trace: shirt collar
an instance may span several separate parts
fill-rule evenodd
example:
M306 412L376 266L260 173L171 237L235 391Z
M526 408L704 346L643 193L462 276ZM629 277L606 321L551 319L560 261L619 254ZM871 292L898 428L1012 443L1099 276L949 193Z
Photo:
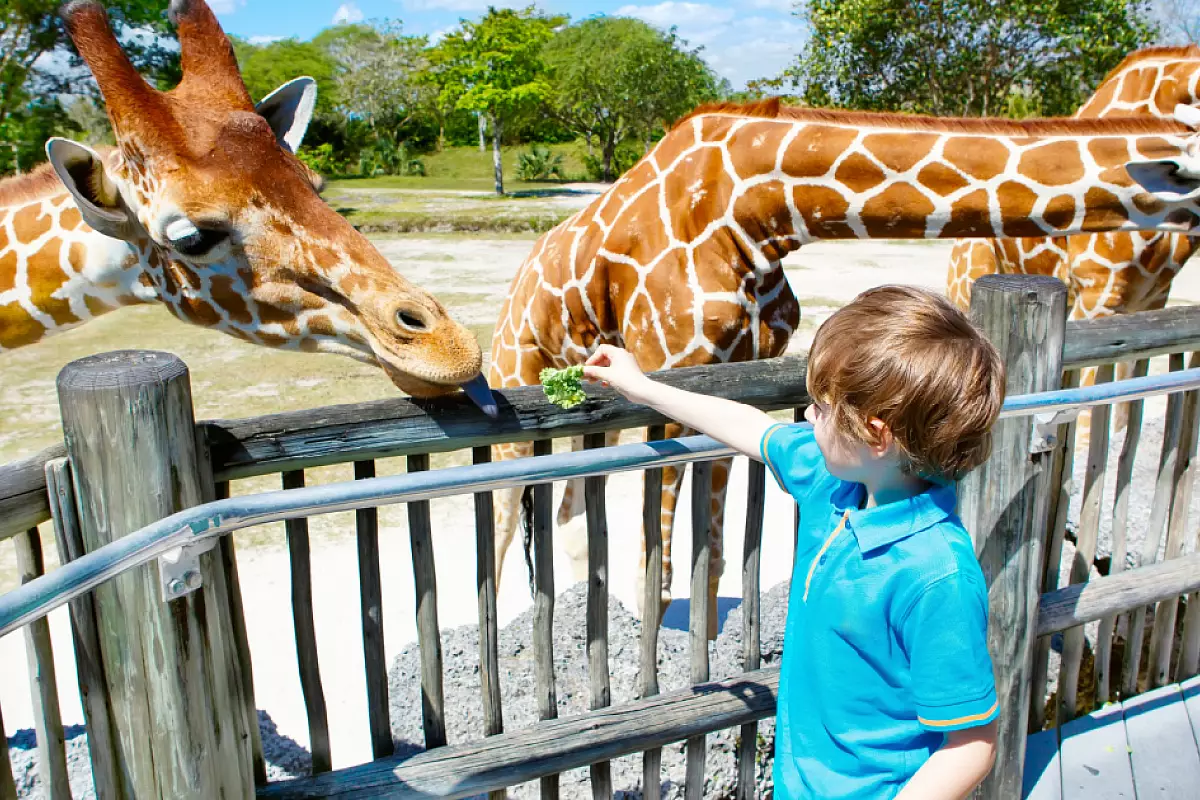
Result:
M954 484L942 486L933 486L925 492L907 499L865 509L851 508L848 519L848 526L858 541L860 550L864 553L887 546L928 528L953 515L956 507L956 490ZM860 501L862 487L858 486L859 491L855 493Z

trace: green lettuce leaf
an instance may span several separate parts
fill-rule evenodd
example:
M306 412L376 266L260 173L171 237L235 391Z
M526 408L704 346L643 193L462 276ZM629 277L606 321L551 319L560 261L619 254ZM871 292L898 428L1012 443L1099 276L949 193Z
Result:
M564 369L546 368L541 371L539 377L545 394L550 401L565 409L571 408L583 402L586 398L583 388L583 365L575 365Z

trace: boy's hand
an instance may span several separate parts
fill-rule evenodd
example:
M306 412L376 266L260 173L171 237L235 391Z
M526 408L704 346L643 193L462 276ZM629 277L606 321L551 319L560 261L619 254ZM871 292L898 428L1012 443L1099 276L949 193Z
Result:
M611 386L632 402L644 403L646 387L652 383L644 374L632 354L621 348L606 344L599 347L586 362L584 368L584 377L589 380Z

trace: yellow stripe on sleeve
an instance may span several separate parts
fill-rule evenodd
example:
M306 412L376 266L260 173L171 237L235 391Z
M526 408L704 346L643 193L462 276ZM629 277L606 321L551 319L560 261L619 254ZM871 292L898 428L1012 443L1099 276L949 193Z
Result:
M775 466L771 461L768 455L768 444L771 437L780 430L787 426L782 423L777 423L768 429L764 435L760 444L760 451L763 461L771 472L780 487L785 489L782 479Z
M927 726L936 728L941 727L948 727L985 720L996 712L998 708L998 699L986 712L970 715L948 720L929 720L918 715L918 721Z

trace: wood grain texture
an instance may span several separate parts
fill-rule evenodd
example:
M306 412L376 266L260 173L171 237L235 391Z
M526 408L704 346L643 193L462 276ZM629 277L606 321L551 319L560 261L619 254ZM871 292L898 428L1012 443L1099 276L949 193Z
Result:
M44 475L45 465L66 455L65 446L58 444L30 457L0 467L0 541L15 536L50 519L50 508Z
M1033 418L1002 419L994 428L992 457L960 482L958 511L967 530L971 532L989 590L988 646L996 676L996 689L1001 711L998 727L996 766L975 793L978 798L1005 800L1019 795L1028 716L1042 544L1045 540L1053 460L1051 453L1029 454ZM1042 276L986 275L973 285L970 317L996 347L1007 368L1007 393L1011 395L1058 389L1062 377L1061 358L1066 309L1066 288L1060 281Z
M468 797L563 771L665 745L708 731L732 727L772 715L778 691L778 667L772 667L716 682L681 689L625 705L588 712L560 720L542 721L526 729L416 755L406 760L386 759L320 776L275 783L258 792L259 798L380 797L426 799L433 797L452 799Z
M52 644L48 619L44 617L27 625L24 629L33 713L37 739L39 773L47 800L70 800L71 796L67 767L64 730L60 710ZM33 528L25 534L14 538L19 582L23 584L43 575L45 571L42 545L38 528ZM0 736L5 735L0 727Z
M608 657L608 528L605 493L605 476L585 478L584 492L587 534L588 582L586 613L586 632L589 686L589 709L594 710L611 706L611 692ZM593 799L598 800L609 800L613 794L610 764L605 761L592 764L589 769ZM596 449L605 447L605 436L602 432L584 435L585 449Z
M331 744L329 734L328 715L321 677L316 639L313 603L311 555L307 517L285 520L285 528L289 554L293 624L301 686L308 722L313 773L325 772L331 770ZM305 475L301 469L282 473L282 488L286 490L305 486Z
M558 716L553 647L553 625L555 590L553 566L553 484L547 483L531 486L533 508L532 531L535 594L533 628L533 643L535 663L535 680L540 720L553 720ZM556 800L559 796L559 783L557 771L540 776L540 796L542 800ZM552 451L552 440L546 439L534 441L533 456L549 455Z
M1194 307L1181 307L1124 315L1118 315L1092 320L1070 320L1066 325L1063 353L1063 365L1067 370L1100 364L1144 358L1176 352L1200 349L1200 315Z
M640 696L645 699L659 694L657 659L660 622L662 615L662 533L661 520L663 471L659 468L644 471L643 486L644 575L639 662L639 676ZM661 793L661 749L653 748L643 753L643 800L659 800ZM665 438L665 426L657 425L648 427L646 434L647 441L657 441Z
M203 588L182 598L163 603L158 571L153 564L123 574L93 591L101 654L115 745L119 796L161 796L177 798L244 797L254 792L253 768L245 700L230 617L228 589L217 549L200 555ZM187 369L177 357L162 353L139 351L102 354L68 364L58 376L58 390L66 443L71 459L84 546L89 553L120 536L204 500Z
M447 744L443 684L443 661L437 611L436 571L431 526L429 500L408 503L408 519L413 565L416 617L422 674L421 678L423 723L426 749L431 749ZM406 459L409 474L429 470L429 455L415 453Z
M711 493L712 462L696 462L692 465L691 484L692 543L691 584L689 607L690 663L690 677L693 684L706 683L709 678L709 650L710 615L716 612L708 607L711 544L709 539L712 516ZM686 753L685 797L689 800L699 800L703 797L706 750L706 736L702 733L688 739Z
M1169 685L1128 699L1122 704L1129 755L1138 798L1179 798L1196 797L1200 790L1200 755L1179 685Z
M1022 800L1062 800L1062 778L1059 751L1058 729L1054 729L1031 734L1027 741L1026 754L1022 779Z
M1126 744L1126 733L1121 704L1115 704L1088 715L1068 722L1062 728L1060 754L1063 800L1100 800L1104 798L1135 798L1133 776Z
M498 624L496 590L495 527L493 493L480 491L474 495L475 524L477 553L476 574L478 617L480 680L483 711L483 728L485 737L503 732L503 720L498 651ZM491 462L491 448L486 446L473 448L472 457L473 464L482 464ZM488 800L506 800L507 792L502 789L491 793Z
M373 757L377 759L389 756L395 751L391 733L385 639L384 635L379 540L378 508L370 507L356 510L355 515L360 598L360 616L362 628L369 728ZM363 480L376 477L375 461L357 461L354 465L354 480Z
M758 670L761 660L760 601L761 541L765 510L765 463L751 459L748 465L747 507L742 560L742 596L743 642L742 669L747 672ZM748 722L741 727L737 751L738 777L737 800L754 800L757 791L756 774L757 722Z

